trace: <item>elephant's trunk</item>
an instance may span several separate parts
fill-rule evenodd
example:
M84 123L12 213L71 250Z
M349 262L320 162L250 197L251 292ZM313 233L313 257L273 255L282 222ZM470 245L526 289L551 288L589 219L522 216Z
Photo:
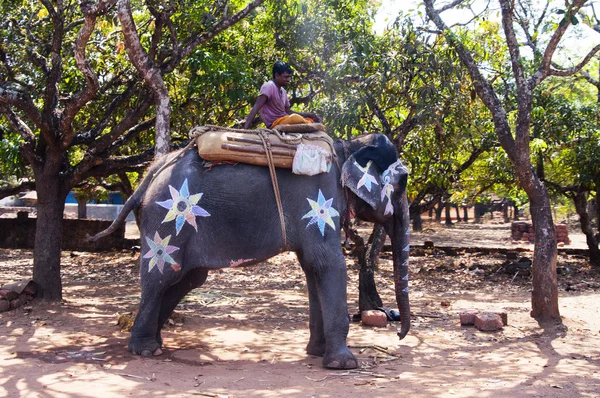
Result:
M390 235L392 244L394 273L395 291L397 304L399 309L401 321L401 329L398 333L399 338L402 339L406 336L410 328L410 307L408 289L408 269L409 247L409 236L410 234L409 223L408 202L405 194L400 200L400 206L396 208L396 211L394 216L392 230Z

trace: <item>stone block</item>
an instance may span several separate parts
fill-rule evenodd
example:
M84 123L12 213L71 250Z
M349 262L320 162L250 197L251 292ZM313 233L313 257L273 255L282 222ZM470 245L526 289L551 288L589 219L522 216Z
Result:
M368 310L361 312L361 320L363 325L370 326L379 327L383 327L387 326L387 317L385 313L381 311L377 310Z
M485 312L487 313L480 313L475 316L474 323L475 327L481 331L495 331L499 330L503 328L503 323L502 318L499 314L495 313L491 313Z
M3 299L10 301L11 300L15 300L19 295L18 293L11 290L1 289L0 290L0 298Z
M463 312L459 314L461 325L462 326L467 326L474 325L474 321L477 314L476 312Z
M10 303L8 300L0 299L0 312L8 311L10 308Z
M505 312L501 312L497 313L501 318L503 326L507 326L508 324L507 313Z
M18 297L17 299L13 300L10 301L10 307L11 309L15 309L20 307L25 304L27 303L26 299L22 297Z

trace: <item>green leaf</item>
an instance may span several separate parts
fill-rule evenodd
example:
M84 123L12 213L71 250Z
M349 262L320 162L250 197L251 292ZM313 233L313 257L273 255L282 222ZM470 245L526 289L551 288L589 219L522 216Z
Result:
M579 22L578 18L574 15L571 15L570 20L571 20L571 24L573 25L577 25Z

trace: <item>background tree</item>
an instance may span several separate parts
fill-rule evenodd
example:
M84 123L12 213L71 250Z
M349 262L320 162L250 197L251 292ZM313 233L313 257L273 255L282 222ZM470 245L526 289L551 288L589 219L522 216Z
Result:
M62 238L62 221L65 199L70 190L90 178L143 169L152 158L154 139L152 128L157 124L164 144L165 114L170 112L169 104L163 106L162 92L149 85L148 73L152 79L165 81L162 76L174 72L183 59L199 46L240 20L264 1L257 0L246 5L240 2L218 7L211 2L149 3L150 12L139 11L142 29L129 26L122 31L127 35L136 30L139 47L132 49L135 39L127 36L128 50L135 63L146 82L131 68L123 50L124 46L116 19L115 0L82 3L76 8L64 0L16 1L9 0L0 4L0 11L7 16L0 24L1 40L0 110L6 123L20 138L20 153L30 166L35 179L38 203L33 279L40 286L39 295L45 299L60 300L62 295L60 276L60 250ZM196 20L188 20L186 15L202 16ZM128 2L121 2L119 10L126 8Z
M460 6L465 7L469 5L469 1L456 0L436 9L433 0L424 0L427 14L432 22L456 49L462 62L468 69L475 86L475 90L492 114L497 135L502 146L513 164L521 186L529 197L531 213L536 233L533 268L532 315L541 322L560 319L556 270L556 239L549 197L546 187L532 166L530 153L531 123L531 113L534 89L539 86L542 81L550 76L569 76L579 71L600 48L595 48L577 65L570 69L558 69L551 65L559 43L567 30L577 19L577 14L586 1L580 0L565 3L565 7L560 14L552 13L549 2L539 11L528 2L503 0L498 1L500 8L502 25L504 32L514 80L514 94L517 104L514 121L499 97L493 82L482 71L481 60L476 59L468 43L463 42L460 30L451 30L441 17L442 12ZM551 34L542 51L534 52L534 57L530 61L522 56L522 47L519 42L517 31L519 28L527 40L538 44L543 38L543 29L548 29L549 25ZM540 49L542 44L536 45Z

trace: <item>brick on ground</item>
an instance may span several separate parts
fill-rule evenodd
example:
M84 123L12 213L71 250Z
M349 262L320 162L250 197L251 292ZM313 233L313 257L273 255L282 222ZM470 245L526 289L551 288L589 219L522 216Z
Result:
M501 315L496 313L485 312L487 313L479 313L475 316L474 323L475 327L481 331L496 331L503 328L503 321Z
M385 313L381 311L377 310L369 310L361 312L361 320L363 324L367 326L384 327L387 325L387 317Z

